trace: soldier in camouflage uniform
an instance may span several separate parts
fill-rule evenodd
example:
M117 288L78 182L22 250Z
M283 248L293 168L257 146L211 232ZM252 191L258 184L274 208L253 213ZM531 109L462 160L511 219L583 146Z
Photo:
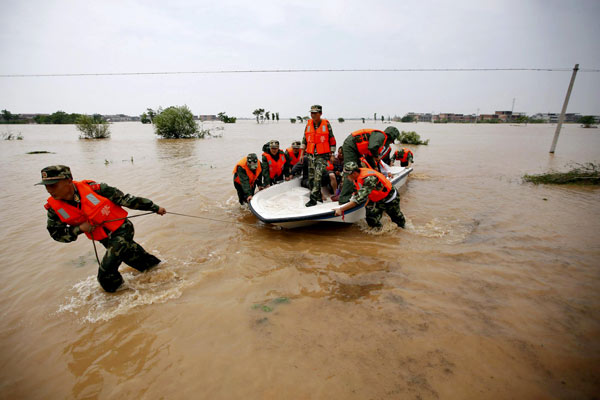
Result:
M405 225L405 219L400 209L400 199L396 189L392 185L390 191L382 199L375 201L372 200L376 192L385 193L384 176L371 169L359 168L357 162L346 162L344 165L344 172L348 177L353 188L357 189L354 184L358 180L360 175L368 175L362 180L362 184L358 184L359 188L351 198L349 202L334 210L336 216L340 216L346 211L369 200L365 207L366 213L366 221L371 228L382 229L381 219L385 211L388 214L393 222L403 229Z
M122 261L139 271L145 271L157 265L161 260L145 251L140 245L133 240L134 226L126 217L126 212L118 206L123 206L138 210L153 211L163 216L167 211L148 199L125 194L118 189L107 184L90 181L74 182L69 167L60 165L46 167L42 171L42 181L36 185L45 185L50 196L46 205L47 213L47 229L54 240L65 243L75 241L82 232L90 238L103 238L98 240L106 249L106 252L100 264L97 279L103 289L108 292L115 292L124 280L118 270ZM105 207L89 217L85 212L99 203ZM114 222L115 212L125 216ZM98 224L98 218L104 218L105 222ZM83 197L82 189L88 194Z
M233 175L234 186L237 192L239 203L243 205L251 200L255 192L256 186L260 191L262 188L262 167L259 163L256 153L249 153L246 157L241 160L236 165L233 172L234 176Z
M397 128L391 126L383 130L388 137L387 141L384 135L376 131L370 134L368 144L368 150L373 156L366 155L366 159L369 164L373 166L378 165L379 161L378 157L380 149L388 147L399 137L400 133ZM359 166L361 155L358 150L356 142L359 139L351 134L344 140L343 146L344 162L356 162ZM354 186L345 178L339 198L340 205L341 204L347 203L352 195Z
M313 105L310 110L311 118L307 123L302 142L302 147L305 151L308 163L308 170L310 190L310 200L306 203L306 207L311 207L322 201L321 184L322 177L326 172L327 163L330 158L330 154L336 151L336 141L330 123L325 119L321 119L322 111L322 106L318 105Z

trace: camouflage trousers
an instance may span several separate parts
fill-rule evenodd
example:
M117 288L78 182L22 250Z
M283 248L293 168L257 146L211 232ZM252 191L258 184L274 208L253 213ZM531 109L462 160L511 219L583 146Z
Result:
M396 193L396 197L388 203L385 203L385 199L379 202L366 204L366 221L371 228L382 228L381 219L384 212L388 214L393 222L397 224L399 227L404 228L405 222L404 216L400 209L400 196Z
M317 155L311 154L307 154L308 164L308 182L310 190L310 199L316 201L322 201L321 186L322 176L326 170L327 164L330 154L328 153L326 154Z
M118 270L119 266L123 262L139 271L145 271L161 262L161 260L145 251L140 244L133 241L134 231L134 226L128 219L123 224L107 238L99 241L106 249L98 271L97 280L105 291L114 293L123 282L123 279Z

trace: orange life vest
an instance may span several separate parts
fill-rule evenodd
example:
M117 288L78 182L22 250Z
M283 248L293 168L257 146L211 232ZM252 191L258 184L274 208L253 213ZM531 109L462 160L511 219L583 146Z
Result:
M327 162L326 170L328 171L332 171L334 170L334 166L333 164L329 159Z
M286 150L290 158L290 162L291 166L294 166L295 165L302 159L303 155L303 151L304 150L300 149L297 157L294 153L294 149L292 148L287 148Z
M45 206L46 209L52 208L59 217L62 222L71 225L78 225L87 222L97 227L90 233L84 232L89 239L100 240L109 237L103 228L107 228L109 231L113 232L123 224L128 214L124 209L110 200L100 195L93 190L99 190L100 184L91 185L87 184L95 181L87 180L82 181L72 181L79 194L80 198L81 209L71 205L67 202L49 197ZM115 219L121 219L117 221L110 221Z
M372 169L366 168L360 168L360 174L354 182L355 189L358 190L363 186L364 179L370 176L376 176L384 187L384 190L372 190L368 197L371 202L377 202L384 199L390 192L393 187L391 182L382 174Z
M326 154L331 152L331 146L336 146L335 138L329 138L328 121L324 119L321 119L321 124L317 131L314 125L314 122L311 118L307 123L305 130L306 148L307 154L314 154L316 147L316 154Z
M234 168L233 174L236 174L238 165L244 169L249 179L250 185L252 187L260 174L262 170L261 163L259 162L255 171L253 172L249 167L247 163L247 157L245 157L239 161ZM234 181L241 185L241 180L240 182L239 176L236 175Z
M366 166L365 168L373 169L373 168L368 162L364 156L359 159L359 160L361 164Z
M401 150L397 150L395 154L395 158L401 162L407 162L409 154L412 156L413 155L412 151L406 148L402 148Z
M264 152L263 154L267 159L269 166L269 174L271 179L275 178L274 177L282 174L285 163L285 157L283 153L278 153L279 159L275 160L270 152Z
M359 154L364 155L378 156L382 149L381 146L378 150L378 154L374 155L368 150L369 139L371 134L374 132L378 132L384 135L385 141L384 139L384 144L387 143L388 138L385 132L375 129L363 129L350 133L354 138L355 143L357 147Z

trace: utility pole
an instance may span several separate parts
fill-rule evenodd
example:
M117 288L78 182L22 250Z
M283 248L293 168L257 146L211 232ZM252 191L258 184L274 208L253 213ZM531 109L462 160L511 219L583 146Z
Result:
M556 146L561 128L564 121L565 115L572 90L577 72L579 68L579 64L575 64L567 92L559 119L554 136L550 151L552 155L555 151Z

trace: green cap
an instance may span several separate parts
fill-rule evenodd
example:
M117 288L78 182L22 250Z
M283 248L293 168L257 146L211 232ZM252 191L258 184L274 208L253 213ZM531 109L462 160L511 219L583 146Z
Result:
M352 161L344 163L343 172L347 174L350 174L354 172L359 171L359 168L356 162Z
M249 167L249 168L253 170L257 168L258 164L258 159L256 154L254 153L249 153L247 157L247 163Z
M322 106L320 105L315 105L311 106L310 112L313 113L311 112L316 112L321 113L322 111Z
M69 167L62 165L52 165L54 166L49 166L42 169L41 172L42 181L34 185L51 185L56 183L64 179L72 179L72 175Z

